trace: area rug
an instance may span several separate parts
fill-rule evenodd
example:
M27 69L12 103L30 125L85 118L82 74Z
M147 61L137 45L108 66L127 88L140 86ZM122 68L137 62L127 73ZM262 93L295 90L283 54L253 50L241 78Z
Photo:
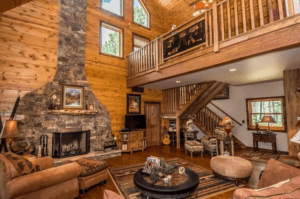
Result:
M280 155L276 154L267 153L263 152L255 151L257 152L252 151L251 152L247 152L240 155L239 156L239 157L252 161L261 162L265 163L272 158L276 160L279 159Z
M197 198L206 198L221 194L244 186L245 185L240 183L238 187L236 187L233 181L218 178L214 178L212 171L206 169L182 159L178 158L172 158L165 161L169 164L174 164L179 166L183 166L191 169L198 174L200 183L198 187L198 191ZM134 184L133 179L135 172L142 168L145 164L138 164L134 165L126 166L110 168L110 173L116 185L120 191L126 199L140 199L140 193L136 188Z

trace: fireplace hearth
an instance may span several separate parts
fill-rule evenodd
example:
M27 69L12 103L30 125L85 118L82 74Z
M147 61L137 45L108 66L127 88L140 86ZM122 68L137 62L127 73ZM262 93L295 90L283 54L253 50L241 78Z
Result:
M55 158L62 158L74 156L82 155L86 154L90 152L90 131L79 131L81 132L76 132L58 133L54 133L53 136L52 143L53 141L52 150L52 157Z

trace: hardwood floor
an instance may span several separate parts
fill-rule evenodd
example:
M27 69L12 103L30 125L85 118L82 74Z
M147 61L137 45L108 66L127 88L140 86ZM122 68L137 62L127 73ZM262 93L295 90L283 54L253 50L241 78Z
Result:
M131 155L130 153L125 153L120 157L113 158L105 160L108 163L109 167L123 166L128 165L136 164L145 162L146 158L150 156L164 157L165 159L177 157L181 158L210 170L210 162L211 156L205 152L202 158L200 155L196 155L192 158L188 155L185 154L184 148L177 149L176 147L172 146L153 146L148 148L143 152L135 152ZM104 190L110 190L119 193L111 178L110 177L105 185L97 185L89 189L87 193L80 195L79 199L103 199ZM255 188L257 184L260 171L265 168L265 163L252 162L253 166L253 172L248 184L246 187ZM230 191L210 198L213 199L226 199L231 198L234 191ZM244 149L243 150L235 151L235 156L245 152L250 150Z

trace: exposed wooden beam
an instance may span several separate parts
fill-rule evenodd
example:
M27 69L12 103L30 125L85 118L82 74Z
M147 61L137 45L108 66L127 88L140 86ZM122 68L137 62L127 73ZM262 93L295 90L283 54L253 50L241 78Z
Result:
M208 89L206 93L202 93L204 94L195 101L181 116L182 117L188 117L188 115L192 115L196 113L207 105L210 101L214 99L216 95L218 95L222 90L224 88L228 85L227 83L217 82L215 82L214 85L211 86L210 89Z

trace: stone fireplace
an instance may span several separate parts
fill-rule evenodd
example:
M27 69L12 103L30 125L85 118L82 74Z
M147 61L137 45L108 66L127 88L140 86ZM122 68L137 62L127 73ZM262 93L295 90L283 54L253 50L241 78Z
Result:
M93 93L85 75L85 56L86 34L86 0L60 0L59 42L57 54L57 65L56 74L53 81L36 90L25 95L21 100L17 112L16 118L18 121L20 134L25 138L31 138L36 145L38 145L40 136L46 134L49 136L48 145L48 152L51 157L52 154L52 138L54 133L66 133L82 131L90 131L90 150L99 150L99 145L102 146L104 141L112 139L111 130L111 122L109 113L106 108L96 97ZM84 86L85 93L84 97L85 107L92 104L95 105L96 114L49 114L48 105L49 100L53 95L57 95L58 102L61 106L62 84Z
M53 134L52 145L52 157L55 158L62 158L74 156L82 155L86 154L90 152L90 131L81 131L79 132L59 133L55 133Z

